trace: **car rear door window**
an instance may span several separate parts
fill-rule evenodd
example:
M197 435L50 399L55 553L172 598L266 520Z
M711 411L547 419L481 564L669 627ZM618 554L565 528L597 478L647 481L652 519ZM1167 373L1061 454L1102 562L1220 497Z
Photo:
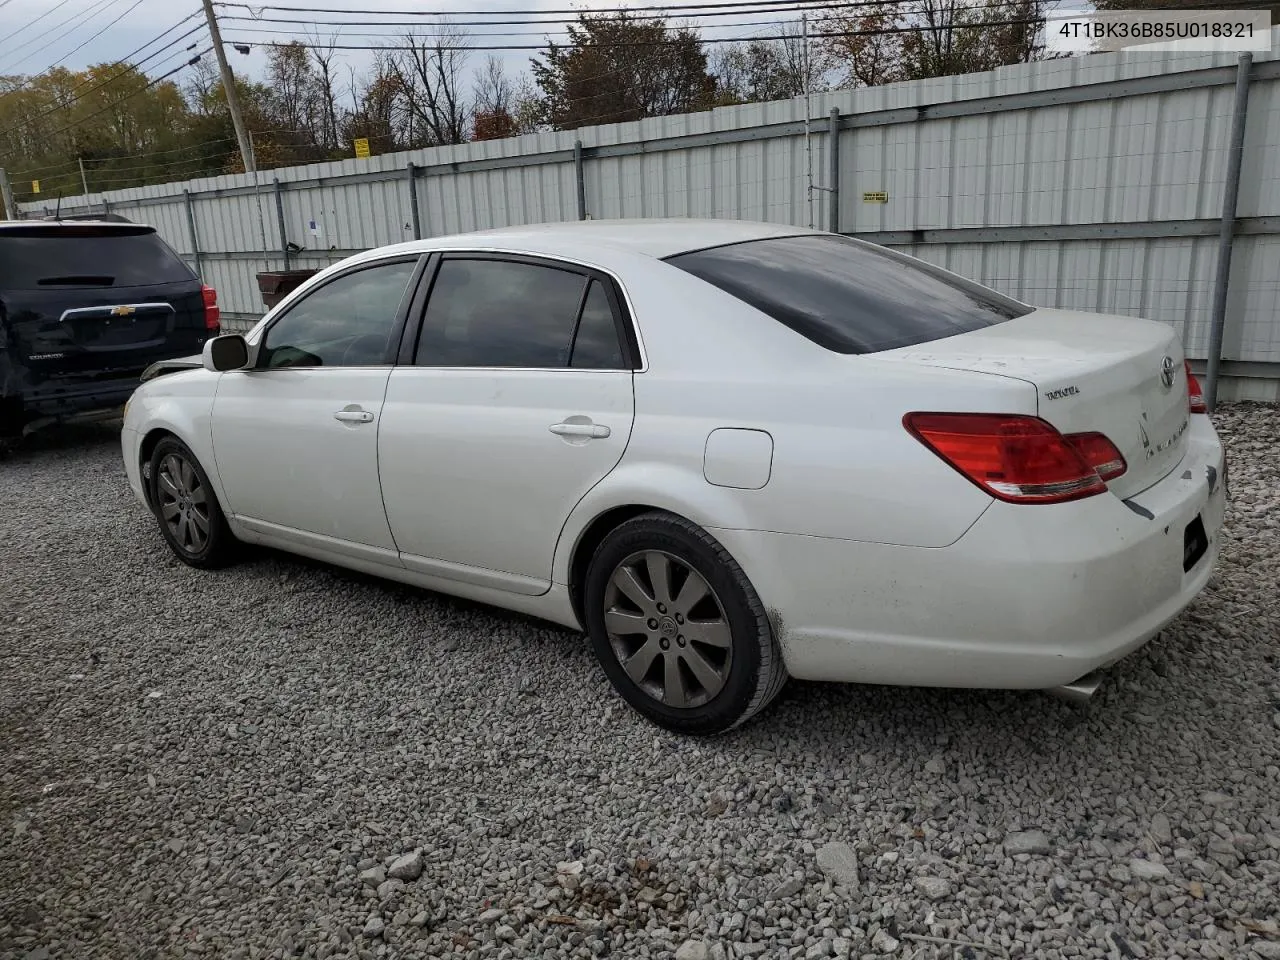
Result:
M596 369L621 369L625 366L616 317L605 286L600 280L593 279L584 302L573 343L570 365L575 368Z
M1032 309L980 285L949 274L926 263L864 242L832 235L807 235L759 240L705 249L667 258L667 262L701 278L753 306L825 348L844 354L867 353L922 343L979 329L1027 314Z
M417 265L416 259L372 266L338 277L306 295L266 330L258 360L258 367L315 366L369 366L389 363L393 348L391 341L406 290Z
M520 261L447 257L441 262L429 297L414 361L416 365L535 368L563 368L569 366L575 329L588 279L580 272Z
M195 279L194 273L152 229L145 228L51 225L10 228L0 232L0 289L41 289L74 286L127 287L191 281Z

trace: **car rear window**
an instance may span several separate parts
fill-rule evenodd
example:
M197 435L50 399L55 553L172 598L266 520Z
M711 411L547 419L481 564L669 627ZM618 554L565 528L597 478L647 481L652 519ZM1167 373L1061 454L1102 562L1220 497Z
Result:
M194 280L194 273L151 228L129 229L82 226L35 226L0 230L0 289L38 289L75 286L131 287Z
M1027 314L1032 309L978 284L952 276L922 261L868 243L833 235L807 235L757 240L700 250L667 258L667 262L697 276L753 306L825 348L844 354L868 353L922 343L983 328Z

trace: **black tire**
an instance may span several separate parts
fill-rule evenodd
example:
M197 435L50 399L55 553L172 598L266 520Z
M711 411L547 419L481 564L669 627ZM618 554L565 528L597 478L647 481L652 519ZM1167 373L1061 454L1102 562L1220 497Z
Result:
M200 569L217 569L237 560L239 545L231 531L206 473L191 450L176 437L166 436L157 443L151 455L147 480L152 508L162 535L175 555L184 563Z
M741 725L769 704L788 679L781 651L761 601L740 566L713 537L685 519L663 512L651 512L624 522L606 536L591 558L583 586L584 621L598 660L613 686L637 711L661 727L684 734L713 735ZM655 576L667 581L663 587L654 587Z

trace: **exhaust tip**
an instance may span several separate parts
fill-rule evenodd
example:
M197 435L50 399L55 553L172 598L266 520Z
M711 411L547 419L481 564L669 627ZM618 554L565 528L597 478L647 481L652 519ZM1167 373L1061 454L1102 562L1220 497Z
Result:
M1070 683L1047 689L1046 692L1055 697L1069 703L1082 705L1090 701L1102 683L1103 675L1100 671L1094 671Z

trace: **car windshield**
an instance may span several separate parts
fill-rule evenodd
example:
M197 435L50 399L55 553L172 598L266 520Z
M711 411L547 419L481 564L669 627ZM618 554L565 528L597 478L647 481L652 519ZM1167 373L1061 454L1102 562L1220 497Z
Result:
M149 228L129 230L116 227L73 226L50 226L10 229L0 232L0 289L37 289L68 286L100 286L123 287L189 281L195 276L182 260Z
M868 353L927 342L971 331L1025 315L1031 308L975 283L961 279L924 262L868 243L834 235L817 234L757 240L700 250L667 258L667 262L704 280L760 310L823 347L839 353Z

